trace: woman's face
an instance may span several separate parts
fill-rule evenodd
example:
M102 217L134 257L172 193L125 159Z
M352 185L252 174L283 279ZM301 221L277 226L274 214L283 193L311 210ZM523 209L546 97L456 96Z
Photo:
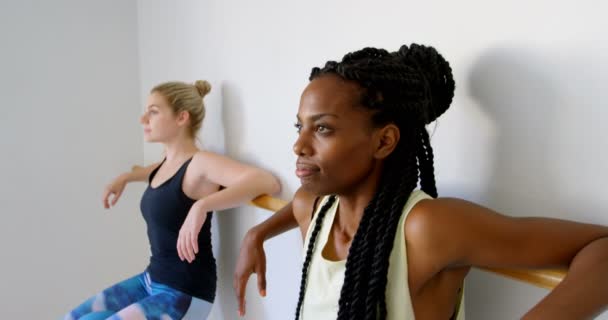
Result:
M145 142L167 142L177 135L180 129L178 120L172 109L164 97L160 93L154 92L149 95L146 108L140 119L140 122L143 126Z
M351 192L372 175L377 161L374 156L375 152L374 131L371 121L371 112L360 105L360 93L362 89L354 82L344 80L336 75L328 74L319 77L310 82L301 97L296 126L300 135L292 148L297 156L296 175L300 178L302 187L308 191L318 195L331 194L342 194Z

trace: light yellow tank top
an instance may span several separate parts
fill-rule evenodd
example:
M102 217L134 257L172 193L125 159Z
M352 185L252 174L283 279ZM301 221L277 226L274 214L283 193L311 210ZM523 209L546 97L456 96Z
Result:
M339 201L337 199L325 215L312 255L307 278L306 292L302 306L301 315L301 320L328 320L337 318L338 304L341 289L343 284L346 260L336 261L327 260L322 255L322 250L326 245ZM415 319L409 291L406 246L402 231L396 233L393 248L390 255L386 292L387 320L411 320ZM422 191L416 189L410 196L404 207L397 230L404 230L404 225L406 217L415 204L421 200L432 198ZM320 203L307 232L304 243L304 258L318 212L329 197L325 197ZM464 320L464 301L461 301L458 311L457 320Z

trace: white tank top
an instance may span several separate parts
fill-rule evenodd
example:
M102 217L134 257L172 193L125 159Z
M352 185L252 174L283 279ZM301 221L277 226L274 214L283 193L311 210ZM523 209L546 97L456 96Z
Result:
M339 202L337 198L325 216L315 244L310 263L307 278L306 291L301 311L301 320L328 320L337 318L339 298L344 278L346 260L336 261L327 260L322 256L322 252L327 242ZM403 232L398 231L395 236L393 248L390 255L386 289L385 293L387 310L387 320L415 320L409 289L406 247ZM404 230L404 225L407 215L418 201L432 198L420 190L414 190L410 196L404 207L397 230ZM310 236L315 224L315 220L319 210L329 197L325 197L318 206L307 232L304 243L304 258L310 240ZM464 301L461 300L458 310L457 320L464 320Z

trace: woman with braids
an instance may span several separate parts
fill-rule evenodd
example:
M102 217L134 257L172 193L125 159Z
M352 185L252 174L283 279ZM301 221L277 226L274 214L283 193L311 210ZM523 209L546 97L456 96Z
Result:
M589 319L608 307L608 227L544 218L512 218L465 200L438 197L434 178L433 153L425 126L437 119L451 105L455 85L449 64L434 48L413 44L393 52L372 48L346 54L340 62L330 61L322 68L313 68L308 85L301 96L296 125L299 135L293 147L297 160L296 175L300 178L301 186L290 203L266 221L252 228L243 241L234 279L240 314L244 314L244 288L251 273L257 273L260 294L265 295L265 260L263 241L298 225L304 238L305 256L295 318L310 320L336 319L462 319L461 298L463 280L472 266L523 268L570 267L563 282L526 314L525 319Z
M141 199L140 207L146 223L151 252L150 262L145 271L108 288L87 300L67 314L63 319L76 320L112 319L118 320L153 319L206 319L214 300L216 285L216 266L211 245L211 220L213 211L234 207L246 202L261 194L278 192L280 185L274 176L263 170L199 148L194 142L205 115L203 97L212 89L207 81L198 80L193 84L178 82L167 82L158 85L151 90L144 112L140 119L146 141L162 143L165 148L165 158L150 166L119 175L106 188L103 195L103 204L106 209L116 204L127 183L136 181L147 182L148 186Z

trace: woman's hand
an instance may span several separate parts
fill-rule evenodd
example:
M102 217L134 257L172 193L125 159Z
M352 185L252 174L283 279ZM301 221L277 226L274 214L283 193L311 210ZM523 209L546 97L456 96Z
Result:
M238 312L240 316L244 316L245 312L245 291L248 280L252 273L257 273L258 291L261 296L266 296L266 280L265 276L266 268L266 258L263 246L263 239L257 235L252 228L247 234L244 239L241 246L239 257L237 262L233 280L233 285L237 299L238 305Z
M179 257L182 261L186 260L191 263L194 259L199 250L198 245L198 236L202 227L206 220L208 214L201 204L201 199L193 204L179 232L177 243L177 249Z
M102 200L104 208L108 209L116 204L122 193L128 181L124 173L113 180L110 184L106 186L103 193ZM113 198L110 200L111 196Z

